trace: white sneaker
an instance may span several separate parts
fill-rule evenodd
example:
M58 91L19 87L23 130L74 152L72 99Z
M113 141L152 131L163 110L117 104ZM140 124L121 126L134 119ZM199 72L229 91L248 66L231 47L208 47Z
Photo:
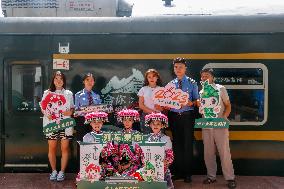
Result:
M53 170L51 174L50 173L50 178L48 178L52 181L53 181L57 180L57 176L58 174L56 170Z
M65 177L64 172L60 171L59 172L57 175L57 181L64 181L65 179Z

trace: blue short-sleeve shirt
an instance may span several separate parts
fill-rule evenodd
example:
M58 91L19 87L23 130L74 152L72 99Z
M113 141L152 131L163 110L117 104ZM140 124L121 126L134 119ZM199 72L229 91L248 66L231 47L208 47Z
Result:
M197 83L192 79L186 76L185 75L182 79L182 91L187 92L189 95L189 100L191 101L195 101L195 100L199 99L199 95ZM193 106L185 106L180 109L175 109L173 108L169 110L175 112L179 113L191 110L195 109L194 108ZM176 77L175 79L171 81L176 86L176 90L178 87L178 80Z
M88 96L89 98L88 92L90 92L85 89L84 89L80 91L75 94L75 108L76 110L80 108L80 107L89 106L89 101ZM91 105L95 105L103 103L102 102L102 100L101 100L99 95L92 91L91 90L91 95L93 99L93 104Z

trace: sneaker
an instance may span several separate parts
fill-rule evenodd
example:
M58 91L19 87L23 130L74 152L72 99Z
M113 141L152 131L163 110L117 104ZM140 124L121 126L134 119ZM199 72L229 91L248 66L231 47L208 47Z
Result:
M212 179L208 177L203 181L203 184L211 184L217 182L217 180L216 179Z
M50 178L48 178L52 181L58 180L57 179L57 171L55 170L54 169L50 175Z
M60 171L57 176L57 181L64 181L65 179L65 177L64 172Z
M228 180L228 181L227 185L229 189L235 189L237 185L235 180Z

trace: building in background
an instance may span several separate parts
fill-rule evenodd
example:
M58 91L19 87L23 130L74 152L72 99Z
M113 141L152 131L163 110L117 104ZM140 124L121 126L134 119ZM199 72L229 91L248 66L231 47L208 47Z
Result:
M4 17L118 17L131 16L132 9L133 5L126 0L72 0L18 0L2 0L1 5L3 11Z
M232 1L224 0L204 0L200 1L192 0L0 0L4 16L7 17L131 17L171 15L191 16L194 15L247 15L263 15L284 14L284 1L278 0L262 0L261 3L257 0L236 0Z

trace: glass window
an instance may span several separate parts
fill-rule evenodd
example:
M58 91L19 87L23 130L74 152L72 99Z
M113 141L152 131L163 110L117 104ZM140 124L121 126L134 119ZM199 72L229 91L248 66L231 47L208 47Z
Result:
M232 109L230 114L229 119L232 125L262 125L266 122L267 118L267 110L268 102L267 98L268 94L268 73L267 68L265 65L257 63L211 63L204 66L207 68L213 68L215 76L215 83L223 85L227 88L231 103Z
M41 99L42 95L42 68L38 65L12 65L12 92L12 109L15 111L36 111L40 110L39 103Z
M231 69L225 68L219 68L214 71L215 77L215 82L224 85L263 85L263 70L260 68L229 68Z
M237 89L239 90L232 89L228 89L228 95L229 93L232 108L231 113L229 117L230 120L236 122L262 122L264 119L264 90L259 90Z

